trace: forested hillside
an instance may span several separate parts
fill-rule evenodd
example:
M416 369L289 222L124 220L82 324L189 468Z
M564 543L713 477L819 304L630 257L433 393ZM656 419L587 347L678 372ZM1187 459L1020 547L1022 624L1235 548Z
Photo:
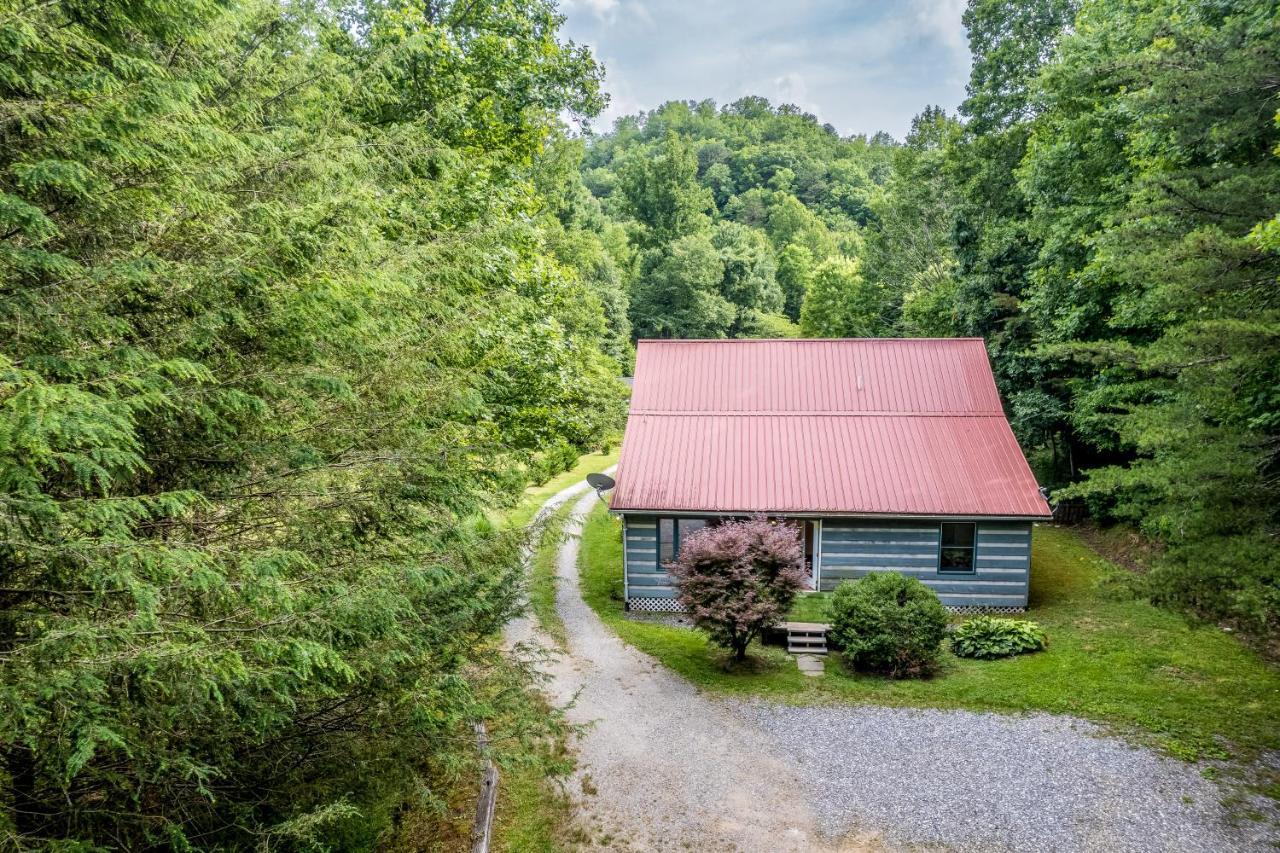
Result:
M889 136L847 139L791 106L776 107L754 96L720 108L711 102L672 102L652 112L619 120L611 134L592 140L583 160L583 179L610 224L616 260L629 284L630 316L635 337L734 337L796 335L802 320L810 332L822 335L832 322L835 305L812 308L804 318L802 300L812 281L833 292L860 286L856 260L862 253L862 228L873 218L872 205L890 174L894 143Z
M1280 254L1280 129L1280 10L1267 1L1093 0L971 0L964 19L973 55L972 77L958 116L924 107L901 145L886 138L845 138L795 109L750 97L718 109L711 103L674 103L623 121L587 147L582 177L604 211L636 336L982 336L988 345L1013 424L1039 475L1059 499L1085 500L1096 519L1134 524L1166 549L1142 585L1155 599L1240 625L1259 638L1280 637Z
M589 115L600 106L600 69L585 51L558 40L559 18L550 2L237 2L149 0L31 3L0 3L0 792L0 847L71 849L369 849L404 808L430 811L474 752L470 720L505 713L521 679L486 643L518 607L518 541L477 519L618 429L625 389L615 378L627 345L608 339L619 293L601 285L599 238L555 217L556 201L579 187L575 165L544 144L563 110Z
M976 59L963 139L942 151L955 237L948 253L956 263L956 330L988 338L1019 432L1029 447L1047 448L1059 496L1085 498L1098 516L1134 523L1170 548L1149 579L1152 595L1275 638L1280 628L1280 416L1280 218L1280 175L1277 83L1280 79L1280 11L1273 2L1089 2L1079 6L1059 0L1032 4L976 3L966 16ZM1031 46L1059 43L1053 55Z

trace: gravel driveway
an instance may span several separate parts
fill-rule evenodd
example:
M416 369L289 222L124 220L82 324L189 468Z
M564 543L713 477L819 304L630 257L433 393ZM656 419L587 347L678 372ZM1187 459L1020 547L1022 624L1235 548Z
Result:
M1040 714L1016 716L855 706L802 707L710 697L614 636L579 597L577 583L578 531L597 497L580 484L554 496L547 508L575 501L559 558L558 606L568 634L569 652L548 665L552 700L568 705L570 720L589 726L576 744L580 765L571 788L585 845L620 850L777 851L938 850L990 851L1195 851L1276 850L1267 824L1231 827L1219 802L1225 792L1191 766L1126 744L1084 721ZM525 619L510 626L509 641L538 641L535 626Z

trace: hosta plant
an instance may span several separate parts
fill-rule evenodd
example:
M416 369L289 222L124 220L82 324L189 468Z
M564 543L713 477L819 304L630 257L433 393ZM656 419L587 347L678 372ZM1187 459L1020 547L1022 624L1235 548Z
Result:
M956 629L951 638L951 649L956 656L980 659L995 659L1043 650L1048 642L1045 633L1037 623L1025 620L980 616L969 620Z

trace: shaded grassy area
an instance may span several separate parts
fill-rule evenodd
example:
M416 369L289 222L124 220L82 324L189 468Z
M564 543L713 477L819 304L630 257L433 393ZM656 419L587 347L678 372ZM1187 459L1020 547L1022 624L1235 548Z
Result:
M827 610L830 597L829 593L812 592L803 594L797 597L792 606L787 617L789 621L824 623L829 621Z
M494 817L492 850L514 853L555 853L565 849L572 816L572 808L568 797L554 780L565 777L572 769L573 763L564 736L540 742L529 759L510 766L501 771L498 796ZM529 699L542 714L551 712L542 698L534 696Z
M489 740L499 771L498 794L495 808L491 849L495 851L554 853L566 849L571 826L572 812L570 801L557 781L568 777L574 762L567 746L566 725L538 692L524 689L525 681L515 668L489 671L492 680L486 688L514 700L504 704L504 712L487 721ZM438 768L440 775L449 775L448 801L427 806L415 803L398 817L396 828L379 842L377 849L386 853L460 853L471 850L471 836L482 769L478 756L461 764ZM472 738L469 725L455 733L459 738Z
M536 768L522 767L500 779L500 795L496 806L492 850L514 853L556 853L565 849L564 842L572 811L567 795L560 791Z
M963 660L945 653L941 675L926 681L893 681L851 673L832 655L825 679L805 679L780 649L754 645L752 666L742 671L727 671L723 656L695 631L630 621L623 616L620 525L599 507L590 517L583 537L581 573L584 598L621 637L702 687L722 692L760 695L799 703L848 702L1009 712L1036 711L1071 714L1138 734L1180 757L1250 757L1261 749L1280 749L1280 673L1233 637L1212 626L1191 624L1179 615L1121 595L1105 582L1119 570L1099 557L1068 529L1038 526L1034 536L1030 617L1045 627L1051 644L1046 652L998 661Z
M564 538L564 526L572 506L570 501L546 519L540 532L538 546L531 559L528 581L528 596L530 607L542 628L561 649L565 647L567 640L564 624L556 608L556 596L558 584L556 566L559 547Z

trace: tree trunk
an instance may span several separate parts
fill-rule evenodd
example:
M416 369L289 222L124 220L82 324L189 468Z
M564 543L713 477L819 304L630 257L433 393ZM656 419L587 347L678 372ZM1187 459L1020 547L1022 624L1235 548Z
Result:
M37 785L37 766L35 753L23 744L14 742L5 748L0 756L9 779L10 790L8 798L11 806L13 826L19 836L33 836L40 830L43 820L36 795ZM7 618L0 621L0 651L11 652L18 644L14 622ZM7 562L3 569L5 573L12 573L13 565Z
M19 745L14 745L5 751L4 759L6 771L10 778L14 828L20 836L33 836L41 829L42 821L40 805L35 795L37 772L35 757L31 750Z

